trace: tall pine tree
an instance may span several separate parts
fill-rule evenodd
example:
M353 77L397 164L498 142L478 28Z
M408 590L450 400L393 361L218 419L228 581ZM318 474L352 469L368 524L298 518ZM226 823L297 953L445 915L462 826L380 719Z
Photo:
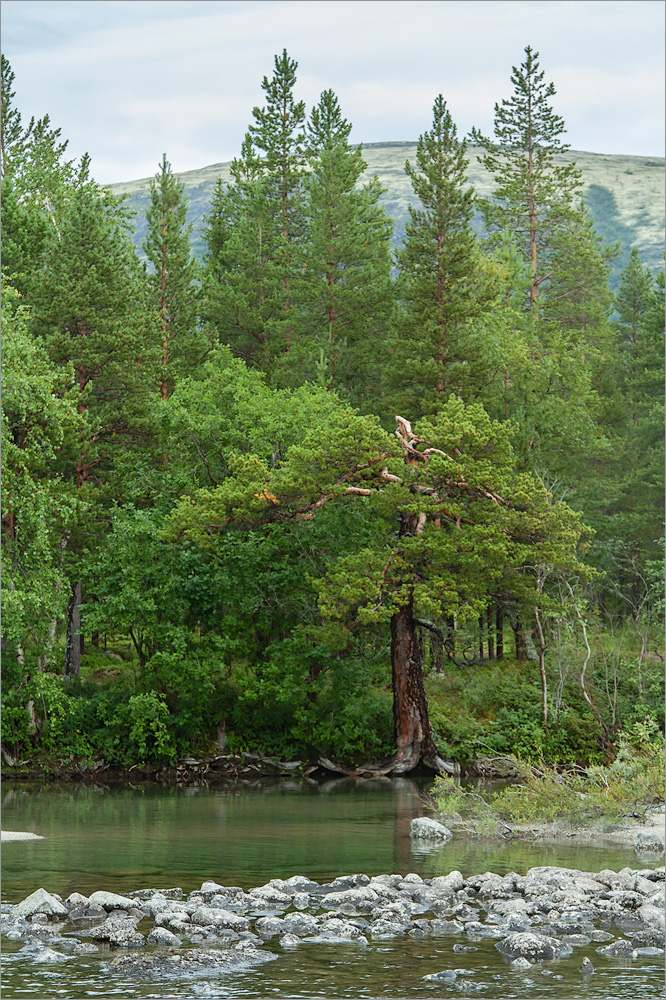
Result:
M148 230L142 247L152 267L149 282L158 315L161 343L160 395L165 400L173 389L174 376L178 373L190 374L205 353L205 341L198 329L197 314L197 265L191 254L190 243L191 224L187 224L187 203L182 182L173 176L170 165L164 153L159 171L150 184L151 202L146 213Z

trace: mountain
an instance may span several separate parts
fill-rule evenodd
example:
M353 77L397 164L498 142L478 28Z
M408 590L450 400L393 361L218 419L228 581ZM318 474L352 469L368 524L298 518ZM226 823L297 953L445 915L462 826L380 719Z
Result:
M616 286L632 246L638 246L644 264L653 269L663 267L665 202L664 181L665 159L601 154L570 150L555 159L561 163L576 162L582 172L584 187L583 197L593 216L597 229L609 243L621 240L622 254L614 268L610 286ZM386 212L394 221L394 241L398 245L404 237L409 204L416 204L410 182L404 171L405 160L415 161L416 142L371 143L362 148L367 165L366 176L377 175L385 190L382 200ZM193 250L198 258L205 250L201 234L215 181L220 177L227 182L230 178L230 163L225 162L178 174L184 185L189 202L188 218L193 224ZM146 232L145 212L149 201L150 177L138 180L111 185L111 190L118 195L124 194L129 207L135 211L135 241L142 257L141 244ZM492 189L492 178L479 162L476 149L470 146L468 177L478 194L487 195Z

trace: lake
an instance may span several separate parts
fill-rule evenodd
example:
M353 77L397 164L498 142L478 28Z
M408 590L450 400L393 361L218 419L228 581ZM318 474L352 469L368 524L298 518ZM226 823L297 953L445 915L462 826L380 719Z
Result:
M504 843L458 838L438 849L413 848L409 835L410 819L427 812L424 801L430 781L404 779L359 781L344 779L320 783L292 780L227 786L166 788L153 784L107 788L90 784L46 787L5 783L2 799L2 829L40 833L45 840L4 843L2 853L2 900L16 903L40 886L61 895L105 889L121 893L147 887L198 889L206 879L247 889L299 873L322 883L342 874L416 873L427 879L457 869L467 876L487 871L524 873L536 865L558 865L590 871L644 866L632 849L514 842ZM238 998L419 998L462 995L454 986L422 981L424 975L446 969L465 969L464 976L480 986L478 995L489 999L531 998L646 1000L663 996L663 959L643 958L624 964L597 956L594 943L586 946L597 972L585 982L577 971L585 951L577 947L572 957L518 973L507 965L489 941L478 943L478 952L462 955L451 953L456 938L402 938L370 942L369 947L312 944L283 950L275 938L266 945L279 959L246 972L200 979L139 982L109 977L100 966L110 951L68 960L60 966L36 965L17 953L23 942L3 943L3 997Z

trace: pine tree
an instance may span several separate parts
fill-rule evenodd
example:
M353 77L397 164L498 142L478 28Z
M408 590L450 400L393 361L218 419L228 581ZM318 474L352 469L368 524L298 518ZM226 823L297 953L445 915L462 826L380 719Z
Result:
M494 139L486 138L476 129L472 129L471 137L483 150L479 160L494 177L495 187L491 197L478 200L491 245L498 246L507 232L511 234L528 268L526 307L541 326L549 321L562 325L563 321L589 333L593 316L596 324L603 326L610 307L607 280L610 266L620 248L605 246L594 230L591 218L581 201L582 175L575 163L561 163L561 156L571 147L562 140L566 123L552 110L551 101L556 92L553 83L546 84L544 71L540 70L537 53L527 45L523 64L512 71L513 95L495 106Z
M316 380L326 387L344 393L358 403L371 406L391 302L391 265L390 222L378 202L382 190L376 177L358 186L366 167L361 148L348 144L352 125L343 117L336 95L328 89L312 111L306 129L307 159L311 170L303 179L303 236L297 259L300 272L294 329L298 333L281 373L281 380Z
M164 153L159 171L150 184L151 203L146 212L148 231L142 247L153 269L149 281L158 313L161 339L161 364L160 393L162 399L168 399L176 373L189 373L205 353L205 341L197 327L197 266L191 255L190 243L191 225L187 225L187 203L182 182L173 176L170 165Z
M121 468L114 468L114 459L123 454L128 462L138 436L148 425L147 397L156 367L150 353L154 330L145 278L132 244L127 213L113 196L88 179L85 167L66 204L58 237L52 235L46 266L36 298L34 326L56 368L72 368L81 428L73 459L63 454L58 472L65 481L73 481L87 503L105 504L103 485L111 492L121 490ZM99 529L94 520L87 526L81 525L76 538L62 539L70 554L72 586L68 609L65 675L77 675L80 666L81 638L79 631L79 610L82 598L78 560Z
M410 205L405 244L398 254L402 311L397 320L389 382L396 395L395 406L413 413L437 413L452 392L469 401L479 398L481 388L490 380L493 361L479 321L501 289L489 266L482 260L471 224L474 212L474 193L466 184L466 145L457 138L457 130L441 94L434 101L432 129L419 137L415 166L408 161L404 169L421 204L417 209Z
M206 259L206 297L205 314L213 320L220 340L229 344L238 355L270 372L275 359L291 347L293 324L290 315L297 277L295 259L301 224L300 204L305 106L294 99L297 63L284 52L276 57L273 78L261 81L267 104L253 109L254 122L244 140L240 157L233 162L231 170L233 181L226 192L218 189L206 233L209 252ZM224 231L222 254L220 243L220 222Z

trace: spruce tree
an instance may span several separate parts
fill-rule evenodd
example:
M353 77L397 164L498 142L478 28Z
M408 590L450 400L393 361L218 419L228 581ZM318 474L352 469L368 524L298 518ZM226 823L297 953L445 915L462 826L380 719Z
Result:
M352 125L343 117L336 95L328 89L312 111L306 129L307 158L310 170L303 179L303 236L297 258L300 275L294 329L298 335L281 371L281 380L315 380L326 387L344 393L360 405L372 406L391 302L391 224L379 202L382 189L375 177L359 186L366 167L361 148L348 144Z
M150 189L151 202L146 213L148 228L143 248L152 267L149 282L159 319L161 356L160 391L161 399L167 399L173 388L174 374L189 373L205 353L205 343L197 325L197 266L191 255L190 243L191 225L187 224L187 203L182 182L173 176L170 165L164 153L159 172L151 182Z
M397 409L417 414L438 412L452 392L469 401L479 399L482 388L489 380L493 362L479 321L501 289L482 259L471 224L474 213L474 193L466 184L466 144L458 140L456 128L441 94L434 101L432 129L419 137L415 166L408 161L404 169L421 204L416 208L410 206L404 246L398 253L399 287L402 311L397 318L388 380Z
M206 235L209 252L206 262L206 312L214 321L220 341L229 344L238 355L270 372L277 356L290 350L294 321L290 316L297 278L295 260L301 225L300 204L305 106L294 98L297 63L284 52L276 57L273 78L261 81L267 104L253 109L254 122L244 140L240 156L231 166L233 181L227 192L217 191ZM225 218L224 254L219 253L219 234L220 210Z
M116 199L89 179L84 168L66 203L58 236L52 236L40 287L35 297L34 330L42 339L55 369L72 369L81 427L73 455L63 454L58 474L81 490L83 503L97 506L97 517L68 539L63 539L71 560L71 596L68 609L65 675L73 675L79 672L81 645L79 609L82 600L79 561L87 544L92 544L102 521L99 515L111 492L122 496L122 473L114 461L137 447L138 436L148 428L147 394L155 376L155 357L151 357L154 323L151 316L145 278L132 244L128 215Z

